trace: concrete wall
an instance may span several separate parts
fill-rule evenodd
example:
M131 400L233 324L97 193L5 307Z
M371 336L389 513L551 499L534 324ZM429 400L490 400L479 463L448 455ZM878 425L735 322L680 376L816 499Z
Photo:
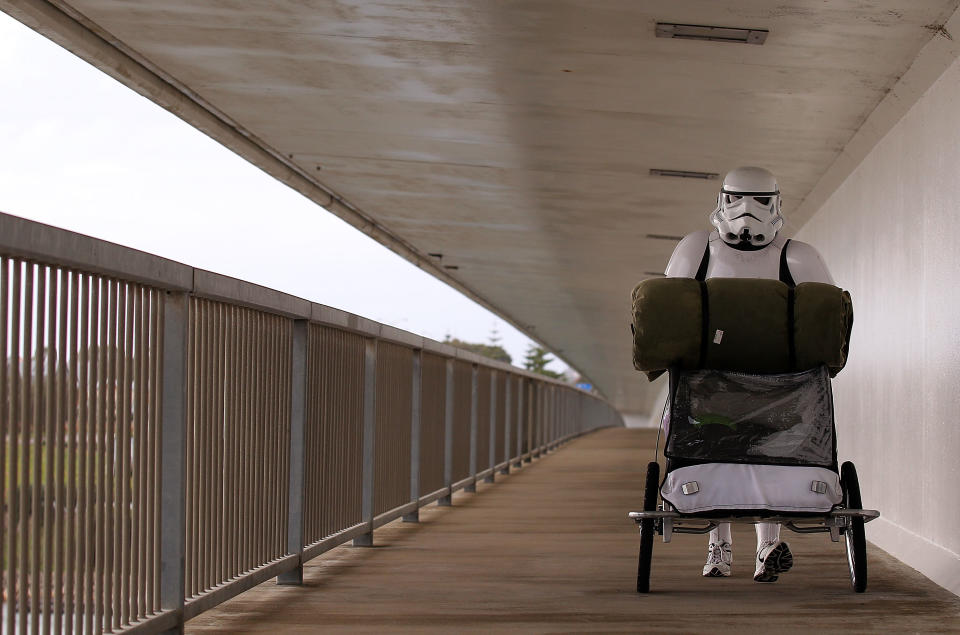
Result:
M881 510L882 518L867 525L868 540L960 595L960 230L960 62L955 61L874 147L796 236L819 248L838 283L851 292L856 312L849 365L834 382L840 458L854 460L859 471L865 506Z
M664 405L667 398L669 386L666 373L653 382L648 384L647 380L642 373L636 372L636 383L642 386L647 392L650 405L649 410L645 412L639 412L621 413L624 419L626 427L651 428L659 428Z

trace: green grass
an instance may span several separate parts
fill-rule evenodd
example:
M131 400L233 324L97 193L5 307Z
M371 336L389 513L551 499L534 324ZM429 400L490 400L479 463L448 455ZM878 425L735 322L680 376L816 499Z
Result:
M70 447L64 446L61 451L65 465L62 469L61 483L56 481L57 470L47 470L50 461L54 461L58 448L43 443L39 453L34 451L34 438L30 439L24 451L23 439L18 439L14 466L14 450L9 437L4 440L3 491L3 521L5 525L4 545L0 545L2 568L6 571L9 554L8 550L10 526L8 522L9 506L16 494L21 502L18 535L15 544L19 566L25 566L20 554L21 546L19 532L27 530L25 520L39 520L43 525L48 521L43 516L47 511L47 495L54 497L59 494L57 485L62 485L65 491L74 490L73 500L78 501L88 486L87 477L92 477L92 487L87 491L88 497L95 496L102 479L102 468L106 459L106 452L102 450L90 450L81 444L71 452ZM122 480L117 473L120 467L119 456L114 455L115 470L112 489L114 503L119 504L119 491ZM27 566L32 562L32 532L27 537ZM34 488L39 488L39 510L33 510ZM85 461L86 475L80 475L80 461ZM128 484L132 489L134 470L131 469ZM56 502L56 507L63 508L65 501ZM41 526L40 535L44 536L44 530ZM24 480L24 467L26 467L26 477ZM39 466L39 481L36 470ZM48 475L53 479L48 482ZM86 457L81 456L86 451Z

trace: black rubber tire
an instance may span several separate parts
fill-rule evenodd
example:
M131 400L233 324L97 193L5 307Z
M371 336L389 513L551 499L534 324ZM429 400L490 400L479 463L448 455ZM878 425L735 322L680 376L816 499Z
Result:
M852 587L856 593L863 593L867 586L867 567L866 544L863 518L851 518L851 524L845 531L846 552ZM843 491L845 508L850 509L862 509L862 502L856 468L852 462L845 462L841 467L841 484Z
M640 523L640 545L637 580L637 593L648 593L650 586L650 576L652 560L652 553L655 530L653 519L642 519ZM660 468L657 462L650 462L647 468L644 493L643 511L655 511L657 507L659 486Z

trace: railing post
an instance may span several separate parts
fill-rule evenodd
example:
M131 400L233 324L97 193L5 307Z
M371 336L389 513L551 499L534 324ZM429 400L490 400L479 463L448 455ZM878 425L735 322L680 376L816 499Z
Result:
M537 388L536 381L530 381L526 383L529 390L525 390L525 399L527 407L527 425L526 427L527 455L524 461L528 463L533 461L534 453L535 435L537 414L536 409L536 402Z
M547 429L548 432L545 441L546 447L548 452L553 451L553 443L556 437L556 432L555 428L558 420L559 406L558 402L559 396L559 389L552 385L550 389L550 403L548 412Z
M375 433L376 384L377 340L371 338L366 340L365 347L363 409L362 502L361 508L362 522L367 523L369 527L368 532L353 539L354 546L373 546L373 540Z
M517 391L517 409L516 442L516 460L513 467L518 468L522 467L523 441L524 416L525 412L524 407L525 387L526 381L523 377L519 377Z
M545 383L541 385L538 403L540 412L539 419L539 429L537 441L538 457L542 457L546 452L548 433L548 425L550 402L550 392L552 385Z
M412 390L411 400L412 404L411 423L411 465L410 494L411 502L418 502L420 495L420 482L419 484L421 437L421 409L422 363L422 350L414 350L413 355ZM419 522L419 503L418 508L402 517L403 522Z
M189 295L181 292L167 292L163 296L162 353L161 438L160 563L160 605L162 610L176 612L177 624L165 632L181 634L184 628L183 611L185 595L185 465L186 403L186 373L188 338Z
M558 449L562 437L565 423L566 400L567 398L566 389L558 388L556 398L556 410L554 426L552 434L552 449Z
M554 438L554 428L556 416L556 407L557 391L555 386L551 384L547 389L547 404L545 408L545 418L544 425L545 433L542 442L545 454L553 450L552 445Z
M478 471L477 467L478 459L477 455L478 415L478 364L472 364L471 387L470 433L470 456L469 465L470 475L474 481L464 487L464 492L476 493L476 476Z
M490 374L490 388L489 417L489 461L488 466L491 470L488 476L484 478L484 482L489 483L495 482L496 448L496 426L497 420L496 416L497 412L496 401L497 371L491 369Z
M512 453L510 449L512 440L511 433L511 388L512 378L510 373L505 373L504 390L504 450L505 454L504 458L505 464L501 470L501 474L509 475L510 470L510 464L512 457Z
M540 433L538 441L539 455L542 456L546 455L549 450L549 434L551 410L551 400L552 384L544 383L540 400L541 406L540 429Z
M560 444L559 440L562 438L565 421L566 411L567 396L565 388L557 388L555 398L555 411L552 436L552 449L558 448Z
M444 487L448 488L447 494L438 500L438 506L449 506L452 502L452 483L453 433L454 397L454 359L446 359L446 374L444 428Z
M549 436L549 422L551 406L551 396L552 384L543 383L540 398L540 407L541 411L540 418L540 424L538 440L538 455L542 457L546 454L548 448Z
M554 387L553 403L550 426L550 435L549 442L551 451L555 450L559 436L559 431L561 427L563 414L563 400L564 396L561 389Z
M589 401L585 395L581 395L579 407L579 417L577 422L576 431L578 434L582 434L585 428L587 418L589 409Z
M551 451L555 450L558 446L558 440L561 435L561 431L563 423L564 401L565 398L564 389L556 388L554 398L554 412L551 424L551 434L550 443Z
M553 404L552 403L553 396L552 394L554 386L551 384L544 384L541 402L542 402L541 431L539 442L540 454L542 456L548 453L550 449L551 425Z
M305 440L305 418L307 383L307 347L309 322L305 320L294 320L292 330L290 415L291 413L290 430L288 497L288 520L287 553L297 553L300 557L299 565L294 569L278 576L277 583L281 585L300 585L303 581L303 512L304 490Z
M533 458L538 458L542 455L543 433L545 414L545 410L544 406L545 402L546 384L538 384L535 389L534 408L535 413L534 418L535 424L533 430L533 436L531 444L532 454Z

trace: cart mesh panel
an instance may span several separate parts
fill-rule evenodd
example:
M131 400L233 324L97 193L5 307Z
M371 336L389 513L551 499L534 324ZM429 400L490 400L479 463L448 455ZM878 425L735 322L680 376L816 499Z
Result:
M826 369L822 367L805 372L776 375L751 375L726 371L704 370L680 374L671 403L669 436L665 453L672 458L717 462L793 465L832 466L834 456L833 409L829 379Z

